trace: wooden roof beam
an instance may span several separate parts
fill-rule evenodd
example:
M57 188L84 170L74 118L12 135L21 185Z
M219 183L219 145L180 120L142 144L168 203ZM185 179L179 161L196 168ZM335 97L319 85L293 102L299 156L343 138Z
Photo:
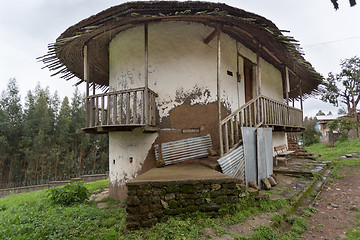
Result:
M219 34L218 29L216 29L211 33L209 33L211 34L204 39L204 43L207 44Z

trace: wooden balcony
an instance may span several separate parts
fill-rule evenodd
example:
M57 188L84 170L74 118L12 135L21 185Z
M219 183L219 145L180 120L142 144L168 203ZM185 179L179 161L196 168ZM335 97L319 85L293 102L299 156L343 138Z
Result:
M241 136L241 127L272 127L275 131L296 132L304 130L303 123L303 114L302 110L289 106L283 103L261 95L259 95L232 113L221 121L221 125L222 135L220 139L222 142L223 149L222 153L224 154L234 149L241 144L242 139Z
M144 131L157 131L156 114L156 106L155 99L158 95L156 93L149 89L147 93L145 92L145 88L139 88L135 89L125 90L89 96L86 100L87 107L86 116L86 127L82 130L87 133L104 133L116 131L132 131L134 128L143 127Z

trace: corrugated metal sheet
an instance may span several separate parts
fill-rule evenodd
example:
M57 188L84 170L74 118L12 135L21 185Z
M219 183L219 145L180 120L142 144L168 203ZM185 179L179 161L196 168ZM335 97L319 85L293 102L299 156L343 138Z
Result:
M156 160L164 160L165 165L169 165L190 159L205 157L209 155L208 150L212 145L210 134L208 134L203 136L191 138L184 139L176 141L158 144L154 145Z
M238 178L240 178L245 181L245 168L244 153L244 149L242 145L217 160L221 167L223 173L230 176Z

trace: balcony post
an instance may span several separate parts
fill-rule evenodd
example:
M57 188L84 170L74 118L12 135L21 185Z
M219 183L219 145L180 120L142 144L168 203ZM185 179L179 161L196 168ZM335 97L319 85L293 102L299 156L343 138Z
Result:
M286 77L285 82L285 90L286 102L288 106L289 104L289 93L290 89L289 84L289 71L288 67L285 67L285 73Z
M257 63L256 68L256 91L257 89L256 93L257 95L261 95L261 77L260 60L260 53L261 45L258 43L256 55L256 59Z
M148 114L149 108L149 96L148 77L148 26L147 22L145 22L144 27L144 36L145 54L145 78L144 97L144 120L145 124L148 125L149 123L149 112Z
M88 49L87 45L84 45L83 51L84 59L84 71L83 75L84 75L83 79L86 83L86 127L89 127L90 125L90 119L89 115L90 111L90 106L88 96L89 98L89 72L88 55Z
M220 156L223 156L224 152L223 145L222 131L221 122L221 87L220 81L221 65L221 27L220 23L217 27L217 96L218 116L218 126L219 138Z

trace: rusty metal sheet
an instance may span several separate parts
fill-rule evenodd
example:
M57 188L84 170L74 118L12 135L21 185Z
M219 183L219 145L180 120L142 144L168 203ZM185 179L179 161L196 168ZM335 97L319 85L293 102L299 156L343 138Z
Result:
M196 137L158 144L157 143L154 147L156 160L164 160L165 165L168 165L184 161L189 159L193 159L197 158L206 157L209 155L208 148L212 147L212 143L211 138L209 133L207 135Z
M217 160L220 165L221 168L223 173L229 176L240 178L245 181L245 168L244 153L244 149L242 145L228 153L219 159Z
M273 158L272 137L272 129L270 128L258 128L256 132L257 138L257 155L258 177L258 183L259 187L262 187L261 179L264 178L268 178L273 172Z

